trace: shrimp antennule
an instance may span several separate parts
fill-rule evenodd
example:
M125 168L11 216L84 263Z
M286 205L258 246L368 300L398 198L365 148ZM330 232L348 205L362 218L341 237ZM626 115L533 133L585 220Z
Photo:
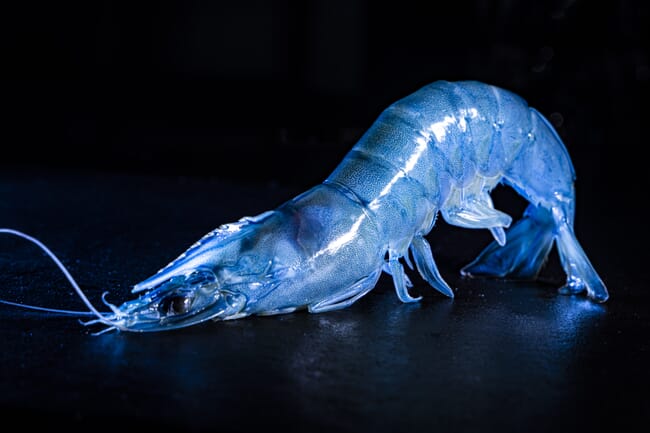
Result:
M96 317L96 319L81 323L88 325L96 323L102 323L110 328L98 332L101 333L114 329L120 329L120 325L113 320L117 317L116 307L104 300L106 292L102 297L103 302L113 310L113 313L103 313L96 309L67 269L56 255L45 245L37 239L20 231L7 228L0 228L0 233L11 234L32 242L44 251L53 261L63 273L82 301L87 306L90 312L50 308L26 304L4 300L0 300L0 303L13 306L35 310L65 314L85 316L90 315Z

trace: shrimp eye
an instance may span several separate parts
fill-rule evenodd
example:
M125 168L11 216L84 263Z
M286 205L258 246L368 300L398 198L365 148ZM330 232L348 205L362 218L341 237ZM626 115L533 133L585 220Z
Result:
M167 298L162 301L159 306L159 311L164 314L169 315L174 315L187 313L190 309L192 298L188 296L175 295Z

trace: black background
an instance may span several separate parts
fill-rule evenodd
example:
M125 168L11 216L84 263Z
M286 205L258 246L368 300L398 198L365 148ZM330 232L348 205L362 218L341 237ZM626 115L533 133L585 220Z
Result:
M225 177L246 180L274 180L307 184L321 181L387 105L432 81L474 79L514 90L553 121L574 159L581 179L597 180L602 188L624 177L623 186L642 165L637 157L645 141L644 106L649 74L647 31L648 6L641 1L597 2L563 0L540 2L515 1L423 2L426 6L405 2L380 4L358 0L305 2L169 2L153 3L100 1L96 2L18 3L10 5L3 14L6 48L3 52L3 105L7 108L4 164L22 164L64 168Z
M374 291L346 310L320 315L297 314L204 325L169 333L142 335L115 333L94 337L74 319L1 306L0 403L5 422L96 430L141 427L180 431L250 431L265 428L310 431L641 431L648 421L650 301L647 283L647 94L649 77L648 5L641 1L559 1L375 2L358 0L304 2L17 2L2 6L2 155L0 159L0 225L20 229L40 238L59 255L96 304L107 287L113 301L129 299L129 286L151 274L216 225L264 211L325 178L385 107L431 81L475 79L517 92L552 121L570 152L577 174L576 234L613 296L604 306L594 306L580 297L559 297L553 292L564 278L554 256L539 285L459 279L457 269L475 256L489 239L489 233L453 228L440 221L429 237L442 274L458 294L450 304L415 276L413 292L425 296L421 306L405 306L396 299L390 278L382 278ZM2 237L1 252L3 299L69 309L83 309L58 270L22 240ZM495 205L505 210L522 208L516 197L495 190Z

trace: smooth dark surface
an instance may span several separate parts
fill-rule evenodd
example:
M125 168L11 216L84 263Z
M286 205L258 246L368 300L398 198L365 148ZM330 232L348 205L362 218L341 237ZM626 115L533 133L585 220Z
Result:
M74 318L1 306L0 405L4 422L109 430L137 426L179 431L250 431L269 428L291 431L592 431L641 431L648 420L650 297L639 254L647 245L641 231L629 224L608 231L608 223L620 222L617 212L597 213L596 196L588 193L577 213L588 216L576 229L585 249L611 291L611 301L598 306L580 297L564 297L554 292L564 277L554 255L549 262L540 284L460 279L457 270L476 255L490 238L487 231L455 229L440 221L429 237L440 268L457 295L453 301L443 298L413 274L414 292L425 295L420 305L404 305L395 296L390 279L384 275L375 289L347 310L315 315L304 313L208 324L166 333L141 334L113 333L94 336ZM111 303L129 299L129 287L160 268L214 226L271 208L300 191L271 184L244 184L203 179L87 173L4 172L0 178L0 226L17 228L38 237L58 254L96 305L106 289ZM3 235L0 239L2 299L60 308L85 309L58 270L37 248L23 240ZM522 204L510 191L498 189L494 194L497 207L517 213ZM629 236L635 233L639 244L636 250Z

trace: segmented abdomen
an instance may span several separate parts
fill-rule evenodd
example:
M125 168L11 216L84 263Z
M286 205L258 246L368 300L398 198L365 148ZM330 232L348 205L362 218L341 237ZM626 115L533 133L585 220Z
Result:
M489 85L473 81L455 83L437 81L388 106L325 182L342 185L354 192L359 198L376 216L386 235L399 237L412 235L419 227L428 225L431 212L439 210L452 188L461 188L476 180L477 176L493 179L502 175L526 142L531 140L531 112L524 100L512 93Z

